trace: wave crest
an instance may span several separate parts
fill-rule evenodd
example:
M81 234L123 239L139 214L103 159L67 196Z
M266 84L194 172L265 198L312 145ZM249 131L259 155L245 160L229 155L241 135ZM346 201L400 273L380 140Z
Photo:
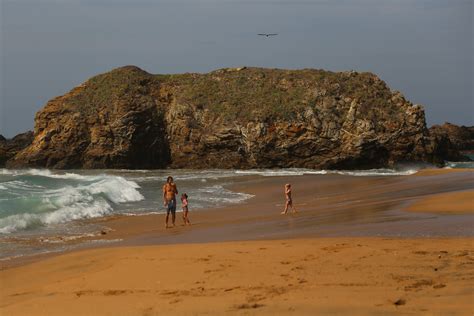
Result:
M73 220L98 217L106 215L113 212L115 204L139 201L145 198L140 192L138 184L119 176L107 175L80 175L72 173L60 174L54 174L48 170L38 170L32 169L24 171L8 171L8 175L12 176L12 180L1 183L3 194L8 194L0 200L0 233L11 233L16 231L45 225L69 222ZM57 183L58 178L67 182Z

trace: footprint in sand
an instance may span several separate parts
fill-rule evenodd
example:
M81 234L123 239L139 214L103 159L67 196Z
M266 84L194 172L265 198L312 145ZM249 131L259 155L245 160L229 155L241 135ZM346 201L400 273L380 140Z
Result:
M433 285L433 281L432 280L422 279L423 280L419 280L412 284L404 287L405 291L409 291L413 290L417 291L421 290L422 287L431 286Z
M247 296L246 300L247 300L248 303L253 303L266 299L266 297L260 294L254 294L256 295L251 295Z
M106 296L112 296L123 295L129 293L133 293L133 291L125 290L106 290L108 291L103 291L102 294Z
M75 292L75 295L78 297L80 297L84 295L90 295L94 293L94 291L90 290L81 290L83 291L79 291Z
M150 308L146 308L143 310L143 314L141 315L145 316L148 316L155 315L154 310L153 312L153 307L148 307Z
M401 298L392 303L395 305L398 306L404 305L406 304L406 300Z
M169 304L174 304L178 303L182 301L182 299L178 298L176 299L172 299L174 300L169 301Z
M462 251L458 251L455 256L458 257L468 256L470 252L468 250L464 250Z
M228 288L224 289L224 292L229 292L240 288L240 286L238 286L236 287Z
M244 309L253 309L260 308L266 306L263 304L257 304L259 303L249 304L246 303L244 304L235 305L234 308L235 309L239 310Z
M201 262L199 261L203 262L207 262L210 261L210 258L199 258L194 261L196 262Z
M292 268L291 271L304 270L304 267L300 266L296 266Z
M313 255L308 255L302 259L304 260L302 261L310 261L315 259L315 256Z

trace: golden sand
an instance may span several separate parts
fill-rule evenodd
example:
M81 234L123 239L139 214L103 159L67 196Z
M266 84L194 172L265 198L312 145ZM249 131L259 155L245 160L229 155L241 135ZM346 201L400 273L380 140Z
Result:
M470 315L473 311L474 250L473 239L394 239L372 238L323 238L262 241L110 248L82 251L47 259L34 264L1 271L2 295L0 311L2 315L197 315L204 314L312 315L327 314L368 315L417 314L436 315Z

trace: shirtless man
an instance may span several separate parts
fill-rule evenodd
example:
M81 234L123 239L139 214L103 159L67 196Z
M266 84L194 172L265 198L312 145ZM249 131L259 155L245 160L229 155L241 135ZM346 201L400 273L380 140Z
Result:
M163 187L163 198L164 204L167 208L166 222L166 226L164 227L168 228L168 222L170 211L172 215L172 227L176 226L175 225L176 211L176 196L178 192L176 185L173 181L173 178L170 176L168 176L166 184Z
M285 204L285 208L283 212L280 214L287 214L289 206L290 207L291 207L293 213L296 213L296 211L293 206L292 199L292 195L291 184L286 184L285 187L285 196L286 200Z

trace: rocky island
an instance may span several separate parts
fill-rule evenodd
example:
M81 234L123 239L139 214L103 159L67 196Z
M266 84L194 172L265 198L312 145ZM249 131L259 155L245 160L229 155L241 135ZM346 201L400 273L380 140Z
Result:
M24 144L24 149L13 151L3 150L3 159L7 167L88 168L126 168L130 169L177 168L265 168L298 167L325 169L343 169L391 167L404 162L442 164L445 159L458 159L462 157L445 132L430 132L426 125L423 107L410 102L399 92L393 91L373 73L345 72L333 72L313 69L287 70L242 67L222 69L205 74L190 73L167 75L154 75L134 66L125 66L94 77L62 96L52 99L35 116L34 137Z

